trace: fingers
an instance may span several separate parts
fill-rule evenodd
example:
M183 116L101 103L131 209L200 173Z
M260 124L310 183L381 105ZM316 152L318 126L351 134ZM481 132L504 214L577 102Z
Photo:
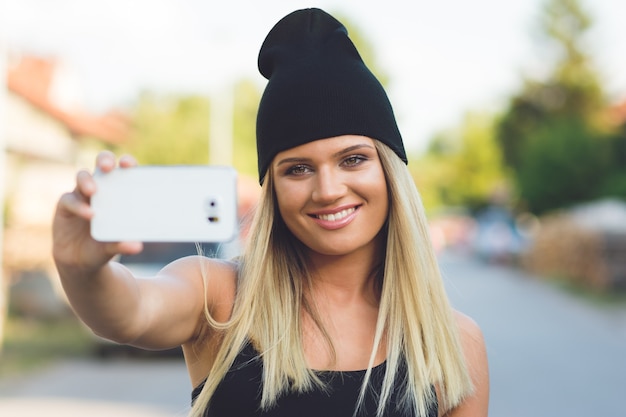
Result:
M112 249L112 253L117 254L130 255L134 255L140 253L143 249L143 242L118 242L116 243L112 243L113 247L108 249Z
M77 173L76 180L76 190L83 196L87 199L91 197L95 193L96 189L96 185L91 174L84 170L82 170Z
M138 165L137 161L136 160L133 156L126 154L127 155L122 155L119 160L119 166L123 168L133 167Z
M74 192L66 193L62 195L59 201L58 206L60 213L64 214L68 213L84 219L89 220L93 217L93 212L87 200L76 190Z
M108 256L112 257L116 255L135 255L139 253L143 250L143 243L139 242L100 242L103 246L104 251Z
M59 206L64 208L70 213L89 220L93 217L93 212L89 204L90 199L96 191L96 183L93 178L92 174L85 170L80 170L76 176L76 186L74 191L63 196L59 202ZM116 157L113 152L106 150L99 153L96 158L96 169L105 172L109 172L116 168ZM138 165L136 159L130 155L122 155L119 160L119 166L123 168L133 167Z
M96 168L103 172L109 172L116 167L116 157L114 153L110 151L106 150L99 153L96 158ZM124 154L119 159L119 166L123 168L133 167L138 165L136 160L132 155Z
M87 197L91 197L96 191L96 185L91 174L85 171L80 171L77 176L77 188L80 192L82 194ZM116 166L116 157L113 152L106 150L99 153L96 158L96 170L106 173L112 171ZM119 160L119 166L123 168L133 167L138 165L136 159L130 155L122 155Z
M115 168L116 164L116 158L112 151L101 151L96 158L96 169L97 169L103 172L109 172Z

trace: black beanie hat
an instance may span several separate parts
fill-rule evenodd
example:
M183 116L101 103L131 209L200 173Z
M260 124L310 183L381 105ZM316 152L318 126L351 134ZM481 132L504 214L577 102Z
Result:
M258 66L262 75L269 80L260 102L257 118L257 145L259 178L261 183L272 160L277 153L315 140L350 134L366 136L386 143L406 164L407 160L402 139L388 98L381 84L365 65L342 24L329 14L319 9L313 8L293 12L282 19L272 28L262 45L258 59Z

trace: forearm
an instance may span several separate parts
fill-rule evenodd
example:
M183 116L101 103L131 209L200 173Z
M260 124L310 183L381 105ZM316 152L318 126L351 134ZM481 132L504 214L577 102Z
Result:
M138 321L141 297L138 283L129 270L122 265L115 262L109 262L96 270L87 270L70 266L56 264L64 290L73 309L80 319L98 335L122 343L129 343L139 335L139 326Z

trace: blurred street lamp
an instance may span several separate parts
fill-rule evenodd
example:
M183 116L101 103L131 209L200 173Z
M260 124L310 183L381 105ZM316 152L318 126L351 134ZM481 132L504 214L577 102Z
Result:
M234 89L231 82L226 84L215 90L210 96L209 155L209 163L212 165L226 165L231 166L233 163L233 140L234 106Z

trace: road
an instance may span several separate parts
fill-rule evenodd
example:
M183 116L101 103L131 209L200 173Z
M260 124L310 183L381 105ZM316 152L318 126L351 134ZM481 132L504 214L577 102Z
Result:
M626 306L612 307L595 305L572 295L516 270L495 266L487 267L483 264L449 256L443 256L441 263L449 294L454 306L473 317L482 328L487 345L490 364L491 390L490 417L552 417L556 416L579 417L599 416L608 417L626 417Z
M622 401L626 393L626 307L611 307L595 305L559 290L519 271L501 266L487 265L458 256L444 255L441 259L442 270L453 306L475 318L483 330L488 348L491 377L490 417L586 417L591 416L626 417L626 402ZM74 361L59 363L34 375L0 382L0 416L31 417L45 415L49 417L64 416L183 417L189 409L189 395L191 388L183 363L179 360L153 361L149 360L112 359L104 361Z
M36 374L7 380L0 381L0 416L33 417L37 416L60 417L88 416L93 417L185 417L189 409L191 387L184 363L182 359L110 358L110 359L67 361L56 364Z

